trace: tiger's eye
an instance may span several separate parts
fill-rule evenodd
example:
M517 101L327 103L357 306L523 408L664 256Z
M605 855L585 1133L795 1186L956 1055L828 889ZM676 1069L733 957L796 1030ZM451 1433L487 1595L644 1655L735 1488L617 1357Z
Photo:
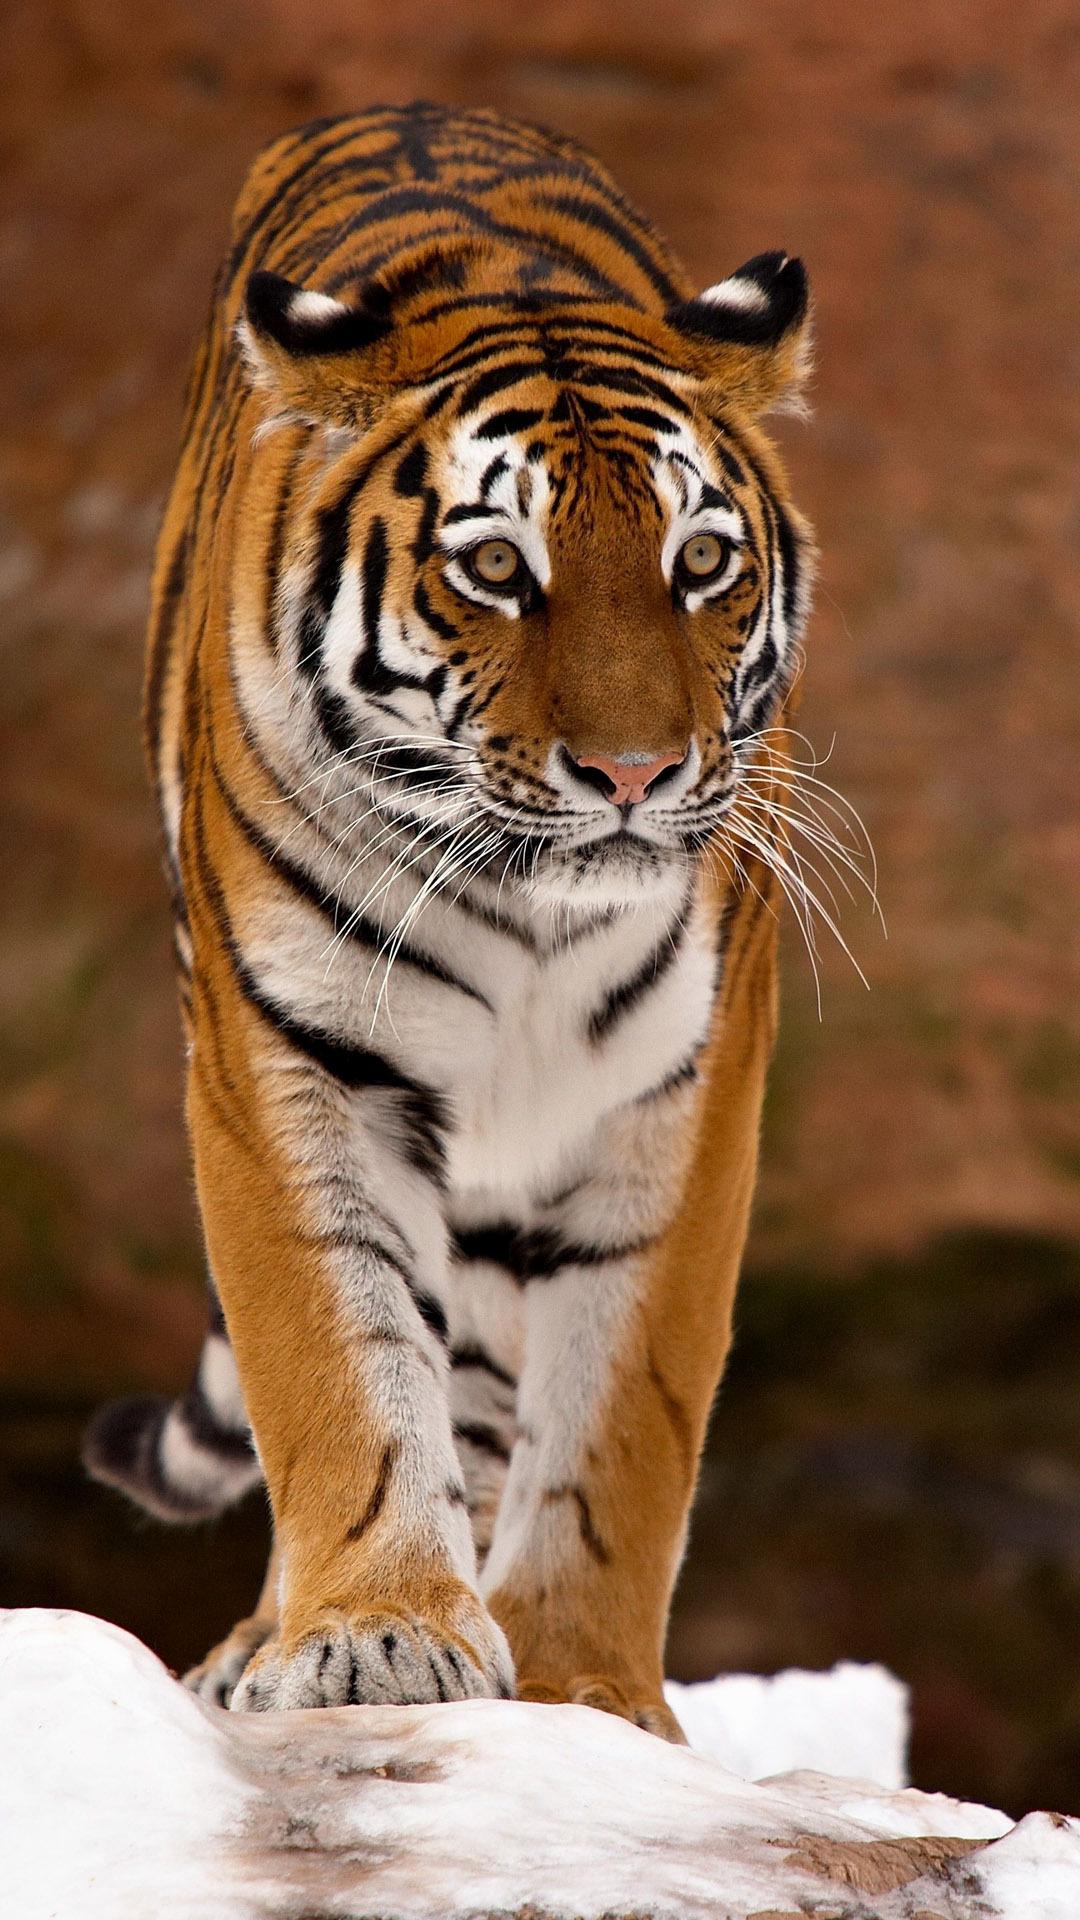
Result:
M504 587L514 580L522 564L518 551L510 542L499 539L490 539L480 543L467 555L470 569L478 580L496 587Z
M710 533L699 533L686 542L680 551L680 560L685 573L696 580L708 580L720 572L725 564L730 550L730 545L718 536Z

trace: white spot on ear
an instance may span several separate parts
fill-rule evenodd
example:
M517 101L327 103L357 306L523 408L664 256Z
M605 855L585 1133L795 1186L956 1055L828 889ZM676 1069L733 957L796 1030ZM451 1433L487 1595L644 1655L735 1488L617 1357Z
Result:
M288 316L291 321L303 326L314 325L335 319L349 311L344 304L331 296L312 290L301 290L292 297L288 309Z
M768 297L754 281L735 275L704 290L697 298L702 302L711 305L724 306L744 312L760 313L766 311L770 305Z

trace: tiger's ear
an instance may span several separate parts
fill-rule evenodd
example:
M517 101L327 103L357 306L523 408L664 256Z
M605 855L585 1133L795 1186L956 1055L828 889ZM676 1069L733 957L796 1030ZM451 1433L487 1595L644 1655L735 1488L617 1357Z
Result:
M323 293L306 290L273 272L253 272L246 287L244 315L236 330L253 383L267 393L279 415L333 426L362 427L370 422L377 397L392 375L394 352L388 302L375 287L361 303L347 304Z
M729 277L667 312L666 319L691 348L691 365L710 394L734 401L754 416L778 405L799 410L799 389L810 365L809 284L801 261L780 251L755 256Z

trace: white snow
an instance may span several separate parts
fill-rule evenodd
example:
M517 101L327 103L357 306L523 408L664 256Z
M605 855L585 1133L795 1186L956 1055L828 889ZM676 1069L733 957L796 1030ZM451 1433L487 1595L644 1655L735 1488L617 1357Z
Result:
M887 1788L905 1787L909 1723L907 1691L884 1667L843 1662L825 1674L788 1670L771 1678L735 1675L693 1685L667 1682L666 1696L693 1748L748 1780L801 1768L866 1780Z
M616 1719L582 1708L481 1701L422 1708L348 1708L299 1714L227 1715L188 1696L149 1652L123 1631L75 1613L0 1612L0 1910L17 1920L293 1920L302 1913L351 1920L509 1920L527 1907L547 1920L596 1920L614 1913L668 1920L763 1920L766 1914L879 1920L1076 1920L1080 1913L1080 1823L1040 1813L1013 1826L1003 1815L898 1787L907 1703L897 1682L879 1669L842 1666L827 1675L786 1674L766 1683L735 1678L672 1692L673 1704L706 1754L672 1747ZM857 1768L860 1778L830 1777L821 1766ZM789 1770L766 1780L749 1778L777 1765Z

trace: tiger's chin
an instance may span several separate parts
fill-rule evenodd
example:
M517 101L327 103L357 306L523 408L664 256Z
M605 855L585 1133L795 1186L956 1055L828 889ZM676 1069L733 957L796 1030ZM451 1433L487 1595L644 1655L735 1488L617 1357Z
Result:
M576 910L588 914L610 910L675 906L685 893L687 861L683 850L654 845L630 834L622 833L607 839L549 851L530 876L527 889L533 906Z

